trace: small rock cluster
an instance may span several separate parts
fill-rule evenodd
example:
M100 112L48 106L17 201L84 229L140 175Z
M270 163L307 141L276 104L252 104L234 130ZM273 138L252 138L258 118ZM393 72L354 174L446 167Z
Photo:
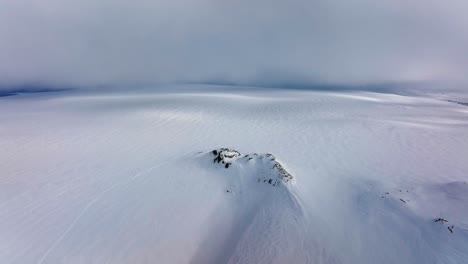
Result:
M402 198L399 198L399 199L401 202L406 204L407 203L411 201L407 199L406 200ZM414 188L410 188L410 189L409 191L409 189L406 190L406 193L410 193L410 191L410 190L413 190L414 190ZM386 192L383 194L387 195L390 195L390 192ZM397 191L399 191L399 193L404 193L401 189ZM386 197L383 195L381 195L381 198L383 199Z
M441 224L448 223L448 220L438 217L440 218L435 218L434 221L435 223L440 222ZM449 233L453 233L454 231L455 226L453 225L451 225L446 228L451 232ZM411 200L405 200L401 198L399 200L405 204ZM410 188L409 190L406 190L406 193L410 193L410 190L414 190L414 188ZM385 192L385 195L390 195L390 193L389 192ZM403 192L400 188L399 193L403 193ZM381 196L381 198L384 198L384 196Z
M236 158L241 156L241 155L238 151L226 148L222 148L219 150L213 150L212 153L216 156L214 160L213 159L214 164L215 162L225 164L225 168L229 168L229 167L232 163L227 161L230 159Z
M285 170L279 162L275 162L275 165L272 167L277 169L280 175L280 178L287 182L291 181L293 178L293 176Z
M437 222L446 223L449 221L443 218L437 218L433 220L435 221L433 222ZM454 229L454 225L450 225L452 226L448 226L447 229L451 232L449 233L453 233Z

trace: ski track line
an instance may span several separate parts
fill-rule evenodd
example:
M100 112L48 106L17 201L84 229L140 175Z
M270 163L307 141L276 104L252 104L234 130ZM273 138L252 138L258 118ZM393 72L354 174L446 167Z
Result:
M151 167L143 172L138 173L129 179L122 181L116 183L100 193L92 201L87 204L81 212L70 225L57 239L51 246L38 261L37 264L41 264L45 261L48 256L60 243L76 225L79 221L93 205L103 197L107 193L113 190L117 187L123 185L128 185L136 179L148 173L154 169L158 167L163 166L171 161L176 157L172 157L165 161Z

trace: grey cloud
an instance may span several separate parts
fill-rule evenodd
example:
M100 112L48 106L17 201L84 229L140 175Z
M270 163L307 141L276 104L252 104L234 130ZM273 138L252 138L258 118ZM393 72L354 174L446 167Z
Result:
M257 82L273 83L288 80L296 80L302 83L357 84L441 80L467 81L468 57L468 2L459 0L436 1L372 0L303 0L281 1L277 0L229 1L204 0L196 1L167 0L163 1L137 0L133 1L113 0L23 0L0 1L0 87L37 83L52 86L89 86L125 83L141 83L220 80L240 83Z

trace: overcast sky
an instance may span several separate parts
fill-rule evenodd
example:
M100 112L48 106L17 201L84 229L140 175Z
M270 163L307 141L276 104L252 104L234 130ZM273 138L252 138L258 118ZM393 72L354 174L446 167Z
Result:
M56 86L86 86L143 83L221 80L235 82L270 82L292 80L315 83L352 84L439 80L468 81L468 1L464 0L267 0L50 0L0 0L0 86L7 87L28 84L38 84Z

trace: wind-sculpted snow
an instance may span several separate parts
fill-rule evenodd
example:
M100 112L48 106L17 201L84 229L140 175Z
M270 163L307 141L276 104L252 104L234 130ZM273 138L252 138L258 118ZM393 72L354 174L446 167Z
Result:
M209 244L194 258L193 263L259 263L268 259L270 263L283 263L289 260L295 260L300 261L308 258L310 254L314 254L313 248L308 248L309 242L308 238L304 236L303 231L306 227L305 217L302 206L292 185L293 176L285 170L278 160L271 154L242 154L240 151L228 148L220 148L205 152L200 152L195 156L202 172L210 175L208 180L220 183L219 187L224 194L223 203L230 206L217 208L216 217L223 215L222 220L214 221L213 226L210 233L217 234L228 231L221 241L211 235L204 243ZM217 248L217 254L207 257L205 251L211 251L210 247ZM298 243L291 241L293 237ZM225 216L233 215L230 219Z

